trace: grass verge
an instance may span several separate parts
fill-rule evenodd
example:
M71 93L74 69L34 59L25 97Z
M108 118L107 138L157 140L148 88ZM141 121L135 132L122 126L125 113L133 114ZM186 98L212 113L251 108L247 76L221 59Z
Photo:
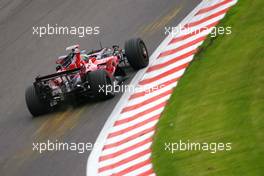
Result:
M191 64L175 90L158 124L152 148L152 160L154 165L154 169L158 176L192 176L190 175L202 176L211 175L218 176L241 175L245 176L264 175L264 27L263 23L264 9L264 0L240 0L237 5L230 10L219 26L232 27L232 35L219 36L213 40L208 38L203 46L203 50L195 57L195 61ZM167 150L165 150L165 143L174 142L180 142L178 141L203 142L232 143L232 151L219 151L213 154L206 151L178 151L172 154Z

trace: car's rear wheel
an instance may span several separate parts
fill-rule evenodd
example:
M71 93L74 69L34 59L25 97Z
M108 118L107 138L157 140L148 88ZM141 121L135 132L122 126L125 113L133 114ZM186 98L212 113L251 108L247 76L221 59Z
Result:
M109 76L105 70L98 70L90 72L89 72L87 76L93 95L97 98L102 99L109 99L114 97L115 96L114 89L113 81L111 77Z
M46 113L50 111L50 105L47 103L45 103L41 102L37 94L34 86L32 85L26 89L25 96L26 102L28 109L30 112L34 117L45 114Z
M136 70L142 69L143 68L147 66L148 66L149 62L149 57L147 49L145 44L142 39L138 38L134 38L136 39L131 39L127 41L126 40L125 47L125 53L128 61L131 66L132 67Z

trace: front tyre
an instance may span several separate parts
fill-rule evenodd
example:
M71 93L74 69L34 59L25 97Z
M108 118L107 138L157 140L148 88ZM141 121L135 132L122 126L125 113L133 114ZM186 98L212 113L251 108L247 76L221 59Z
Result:
M50 105L46 103L41 102L37 94L34 86L32 85L26 89L25 96L26 102L28 109L33 116L35 117L41 115L42 115L49 112L50 110Z
M147 49L145 44L142 39L138 38L134 38L136 39L131 39L127 41L126 40L125 47L125 54L129 63L134 70L138 70L143 68L147 66L148 66L149 62L149 57Z
M97 70L95 71L89 72L88 75L87 75L91 90L92 90L92 93L96 98L103 99L103 100L112 98L115 96L114 91L114 87L112 78L109 76L105 70Z

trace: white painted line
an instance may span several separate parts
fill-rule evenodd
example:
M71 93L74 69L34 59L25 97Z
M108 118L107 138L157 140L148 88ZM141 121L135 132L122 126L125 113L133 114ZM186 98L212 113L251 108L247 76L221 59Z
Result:
M118 114L121 110L123 106L127 102L130 95L129 91L128 93L123 94L119 101L110 115L104 126L97 139L95 143L96 145L91 152L87 162L87 168L86 172L87 176L97 176L98 174L99 163L98 163L101 151L102 151L104 145L104 141L106 140L108 133L109 129L111 129L111 128L118 117L116 114ZM168 35L158 47L150 57L150 65L152 65L151 63L157 58L160 53L164 48L170 42L173 37L172 35ZM147 68L141 70L135 75L130 84L136 86L138 82L143 76L147 69ZM203 0L186 18L182 20L183 21L179 24L184 24L188 21L189 21L192 16L203 6Z

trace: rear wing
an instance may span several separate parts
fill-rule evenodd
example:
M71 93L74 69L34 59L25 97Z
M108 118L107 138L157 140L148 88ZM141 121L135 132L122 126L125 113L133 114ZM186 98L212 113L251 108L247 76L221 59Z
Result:
M35 78L35 81L38 82L46 81L61 77L67 77L69 75L75 74L79 72L80 70L80 68L74 68L76 69L68 70L64 71L48 75L43 76L39 76Z

